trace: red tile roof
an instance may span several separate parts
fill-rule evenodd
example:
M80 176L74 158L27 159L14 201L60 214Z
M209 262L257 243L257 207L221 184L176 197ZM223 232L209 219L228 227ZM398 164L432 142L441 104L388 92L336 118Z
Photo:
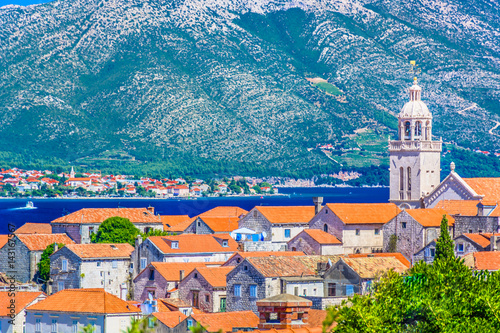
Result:
M393 203L349 203L345 204L341 203L329 203L325 205L345 224L384 224L388 222L398 214L401 210Z
M25 244L30 251L41 251L45 250L48 245L55 243L62 243L66 245L69 244L74 244L74 241L65 234L19 234L15 236L24 244Z
M318 243L323 245L332 244L341 244L343 243L334 236L322 230L316 229L306 229L302 231L307 234Z
M239 207L233 206L218 206L199 215L201 217L239 217L248 213L249 212Z
M490 239L492 235L491 233L485 233L487 234L481 233L465 233L461 235L469 239L483 248L483 249L491 245Z
M188 317L181 312L179 311L171 311L169 312L156 312L152 314L158 321L162 323L166 326L170 328L174 328L176 326L182 321Z
M184 276L186 276L192 272L192 270L198 267L206 267L207 265L211 267L215 267L223 263L217 262L195 262L181 263L171 262L173 263L165 262L151 262L151 266L167 281L180 281L180 271L183 270L184 272ZM146 270L150 270L147 266L142 272L138 274L134 280Z
M379 276L387 271L392 270L398 273L403 273L409 268L399 260L394 257L358 257L356 258L350 257L348 258L343 258L341 259L350 267L362 278L366 278L371 279Z
M478 212L478 208L477 205L480 201L472 200L440 200L433 208L439 208L444 210L450 215L474 216L476 216Z
M226 287L226 275L235 267L197 267L191 274L197 272L213 287L220 287L218 288Z
M400 253L366 253L364 254L350 254L346 255L350 258L369 257L393 257L397 259L402 263L408 268L412 267L410 262L405 256Z
M33 311L44 311L59 312L80 313L111 314L121 313L128 314L140 313L139 309L132 307L125 301L101 289L67 289L60 291L29 307L28 310Z
M481 201L486 202L493 202L495 203L500 201L500 178L462 178L476 193L480 195L484 195Z
M11 313L8 307L11 303L11 299L15 301L14 315L16 315L22 311L23 309L34 301L40 296L44 296L44 292L28 292L16 291L14 296L9 296L10 291L0 291L0 317L8 317Z
M180 223L192 219L187 215L164 215L160 216L162 222L164 226L164 230L168 230L166 229L174 226Z
M308 223L315 215L315 206L258 206L253 209L257 209L269 222L274 224L295 223Z
M6 244L7 244L9 237L8 239L8 235L0 235L0 249Z
M304 256L305 254L301 251L252 251L250 252L237 252L232 255L223 265L224 267L228 262L232 261L233 258L237 256L241 257L243 259L251 257L259 257L280 256Z
M81 258L130 258L131 254L135 248L128 243L118 244L109 244L99 243L97 244L70 244L65 247L70 250L74 253Z
M18 228L15 232L17 234L51 234L52 232L52 227L50 223L25 223L24 225Z
M215 232L225 232L229 233L233 231L234 230L238 229L238 224L239 218L237 217L201 217L200 215L200 219L207 224L210 229Z
M425 209L407 209L406 212L412 217L420 224L425 227L438 227L441 225L441 221L444 214L447 217L449 226L453 226L455 221L453 217L449 215L446 211L442 209L432 208L427 208Z
M500 252L496 251L485 251L481 252L476 252L467 254L463 257L465 265L473 269L478 270L484 270L495 271L500 270Z
M308 276L312 276L316 274L317 264L321 262L325 263L329 261L336 262L341 256L312 255L307 256L279 257L276 256L268 257L252 257L245 259L263 275L266 277L285 277Z
M85 208L54 220L50 223L76 223L80 224L91 223L101 223L105 220L111 217L118 216L129 219L133 223L160 223L161 221L160 217L153 214L146 208Z
M183 235L171 236L153 236L148 238L158 249L164 253L202 253L225 252L235 252L239 246L229 234L219 234L215 235L209 234L181 234ZM222 240L225 240L229 243L227 247L222 247ZM172 248L172 242L178 242L178 248Z
M259 323L259 319L257 315L251 311L236 311L232 312L212 313L196 314L192 314L191 317L202 326L206 328L207 332L218 332L220 329L224 332L232 332L234 328L246 328L253 327L257 328Z

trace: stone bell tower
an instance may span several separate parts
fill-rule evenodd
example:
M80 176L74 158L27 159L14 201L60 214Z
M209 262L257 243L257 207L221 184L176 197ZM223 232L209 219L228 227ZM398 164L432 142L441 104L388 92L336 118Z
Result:
M417 83L417 78L414 78L414 83L409 89L410 100L403 107L398 116L398 140L389 140L390 168L390 201L403 208L421 208L421 198L426 196L436 187L440 184L440 156L442 148L442 141L432 141L432 116L425 103L421 101L422 88Z

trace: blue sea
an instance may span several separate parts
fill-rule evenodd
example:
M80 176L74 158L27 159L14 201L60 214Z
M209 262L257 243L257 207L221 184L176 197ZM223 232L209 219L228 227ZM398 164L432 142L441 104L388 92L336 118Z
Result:
M0 0L0 7L7 5L17 5L26 6L34 4L38 4L50 2L52 0Z
M188 199L132 199L128 198L104 199L30 199L34 204L34 209L25 209L27 199L0 199L0 234L6 234L9 223L19 227L27 222L47 223L59 217L84 208L115 208L119 207L128 208L153 206L156 214L165 215L187 215L191 217L218 206L236 206L248 210L260 205L275 206L313 205L312 197L321 196L325 199L322 203L361 203L388 202L389 194L389 188L321 188L280 188L279 192L286 195L280 196L271 196L223 197Z

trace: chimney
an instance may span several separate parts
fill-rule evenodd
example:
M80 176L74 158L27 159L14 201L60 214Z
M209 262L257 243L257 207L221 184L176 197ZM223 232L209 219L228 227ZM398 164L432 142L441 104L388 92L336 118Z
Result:
M312 305L310 300L297 296L285 294L278 295L263 299L256 302L258 309L260 321L258 325L258 330L281 329L293 329L302 328L308 326L309 318L309 311Z
M153 215L154 215L154 207L150 206L146 208L148 209L147 210Z
M58 251L58 244L56 243L54 243L54 252Z
M184 278L185 271L184 270L180 270L179 273L180 273L179 276L181 282Z
M313 197L313 202L315 206L315 215L318 214L322 207L323 197Z

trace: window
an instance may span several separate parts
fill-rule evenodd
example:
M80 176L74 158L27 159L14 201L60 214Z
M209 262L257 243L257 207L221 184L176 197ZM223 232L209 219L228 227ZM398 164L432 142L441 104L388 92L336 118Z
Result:
M223 248L224 247L228 247L228 240L223 240L222 243Z
M199 306L199 291L192 291L192 306L196 308L200 307Z
M313 290L313 295L315 296L317 294L317 290L315 287Z
M78 322L77 320L73 320L72 323L72 333L78 333Z
M407 225L407 223L406 222L402 222L402 228L405 229L406 229Z
M198 278L198 274L196 273L194 273L194 278Z
M154 277L155 279L154 275L155 271L154 270L150 270L149 279L150 281L154 281Z
M336 284L334 283L328 283L328 296L336 296Z
M411 191L411 169L409 166L407 169L407 190L410 191ZM407 198L410 199L412 198Z
M326 224L324 224L323 229L324 232L328 232L328 225Z
M171 246L172 249L178 249L178 242L176 241L172 241Z
M67 265L68 261L67 263L67 260L62 260L62 271L66 271L68 270Z
M198 228L199 227L201 226L201 222L199 220L197 223Z
M473 230L471 229L469 229L469 233L473 233Z
M209 295L205 295L205 302L208 303L210 302L210 296Z
M409 121L407 121L406 123L405 121L404 127L405 125L404 134L404 139L409 140L411 137L411 126Z
M115 269L117 268L117 260L113 260L112 263L112 268Z
M145 268L146 268L147 263L147 259L145 258L141 258L140 261L140 268L141 270Z
M36 318L35 321L35 332L41 332L41 320L40 318Z
M416 137L420 137L422 133L422 123L419 121L417 121L415 125L415 135Z
M101 267L101 261L97 261L97 264L96 262L97 267Z
M235 284L234 287L234 296L237 297L241 297L241 285L239 284Z
M299 292L299 287L294 287L294 295L297 296L298 296Z
M355 233L358 237L360 234L360 229L356 229Z
M354 290L353 285L346 285L346 296L350 296L354 294Z
M56 319L52 319L51 324L51 333L57 333L57 321Z
M244 270L247 271L248 270L248 266L246 265L244 265Z
M257 296L257 285L250 285L250 297L256 298Z
M192 319L188 319L187 322L187 327L190 328L193 326L193 320Z
M290 238L291 233L290 230L291 229L285 229L284 232L285 238Z
M256 208L253 212L253 216L255 219L258 215Z
M436 249L432 248L430 250L430 256L433 257L435 256L435 250Z
M380 229L376 228L374 231L375 235L379 235L380 233Z
M303 296L307 296L307 289L303 289Z
M464 245L463 243L459 243L457 247L458 247L458 251L459 253L463 253L464 251Z
M58 291L64 290L64 281L59 281L58 284Z

